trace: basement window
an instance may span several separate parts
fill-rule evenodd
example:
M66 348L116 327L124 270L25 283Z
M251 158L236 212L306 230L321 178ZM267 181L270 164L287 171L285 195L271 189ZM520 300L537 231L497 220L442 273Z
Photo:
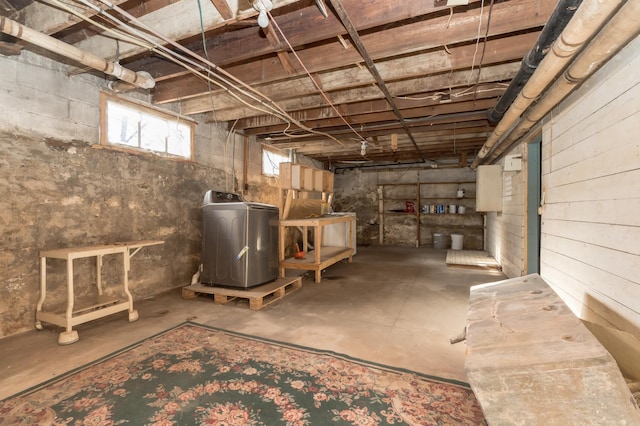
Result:
M193 121L167 111L163 111L112 96L103 93L102 112L102 142L108 145L154 153L162 156L192 159L194 129L195 125Z
M279 176L279 167L280 163L290 161L289 155L285 152L274 148L263 145L262 150L262 174L269 176Z

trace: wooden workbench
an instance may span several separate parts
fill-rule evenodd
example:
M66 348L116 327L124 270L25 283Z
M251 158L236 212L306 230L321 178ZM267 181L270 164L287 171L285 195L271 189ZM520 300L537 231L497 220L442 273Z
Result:
M36 329L42 329L42 321L61 326L66 330L60 333L58 343L62 345L75 343L79 338L77 331L73 330L73 326L123 311L128 310L130 322L138 320L138 313L133 307L133 299L128 286L128 276L131 258L142 248L147 246L163 244L165 241L152 240L146 241L130 242L96 246L78 247L44 250L40 252L40 295L36 310ZM67 286L66 309L64 313L59 313L43 311L43 305L47 296L47 258L65 260L67 269ZM74 259L96 257L97 278L96 280L97 294L89 300L75 300L74 291ZM104 255L121 254L123 264L122 285L127 300L122 301L104 295L101 276Z
M330 171L318 169L298 164L286 163L280 163L280 187L281 193L279 231L279 257L280 277L285 277L286 269L293 269L314 271L316 283L320 283L322 270L344 259L352 262L352 257L355 253L355 227L356 219L354 215L346 214L326 214L330 209L333 197L334 176ZM285 246L287 229L292 227L299 227L302 231L304 258L285 258L286 247ZM323 246L323 227L340 223L345 223L348 227L345 233L346 243L342 246ZM314 249L309 252L308 235L309 228L313 231Z
M345 215L335 214L322 217L303 219L295 219L281 220L279 228L280 235L279 238L280 243L279 248L280 272L280 276L284 277L287 269L294 269L315 271L315 282L320 283L322 270L346 258L351 263L355 248L353 245L356 217L352 215ZM292 258L285 258L285 248L284 246L286 227L302 227L303 243L302 251L305 252L305 258L301 259ZM346 238L347 245L342 247L328 246L322 246L323 236L323 226L346 222L349 227L348 234ZM315 246L313 251L308 251L307 231L310 227L313 231Z

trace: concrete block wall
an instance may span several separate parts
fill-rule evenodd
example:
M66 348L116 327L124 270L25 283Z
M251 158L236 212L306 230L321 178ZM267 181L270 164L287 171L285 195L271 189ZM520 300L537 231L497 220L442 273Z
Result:
M100 115L99 114L99 88L106 86L105 80L89 75L67 76L66 71L59 63L26 51L17 56L0 58L0 104L4 112L0 116L0 130L10 131L33 130L43 135L60 140L98 141Z

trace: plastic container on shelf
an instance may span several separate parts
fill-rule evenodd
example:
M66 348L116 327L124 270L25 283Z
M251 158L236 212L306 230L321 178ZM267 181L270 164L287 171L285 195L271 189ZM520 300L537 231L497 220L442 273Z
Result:
M454 250L462 250L463 248L463 243L464 235L460 234L451 234L451 248Z
M446 237L445 234L439 233L433 233L433 240L434 248L437 249L446 249L447 243Z

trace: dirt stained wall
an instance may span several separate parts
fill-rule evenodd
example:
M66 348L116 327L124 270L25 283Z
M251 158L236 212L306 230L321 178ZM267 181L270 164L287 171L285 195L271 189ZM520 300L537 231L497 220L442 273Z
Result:
M190 162L170 160L152 155L136 155L108 149L96 149L83 142L71 143L18 134L0 133L0 224L2 239L0 246L0 303L0 337L33 328L35 318L35 309L39 292L39 250L141 240L165 240L163 245L144 248L131 260L130 287L135 299L146 297L189 283L200 262L201 236L201 214L200 205L205 189L224 188L224 171ZM45 307L60 303L64 300L65 261L51 260L48 264L50 289ZM76 289L79 296L90 293L95 283L95 258L90 261L76 261ZM121 261L106 256L103 279L107 285L120 283ZM116 285L108 291L118 291Z

